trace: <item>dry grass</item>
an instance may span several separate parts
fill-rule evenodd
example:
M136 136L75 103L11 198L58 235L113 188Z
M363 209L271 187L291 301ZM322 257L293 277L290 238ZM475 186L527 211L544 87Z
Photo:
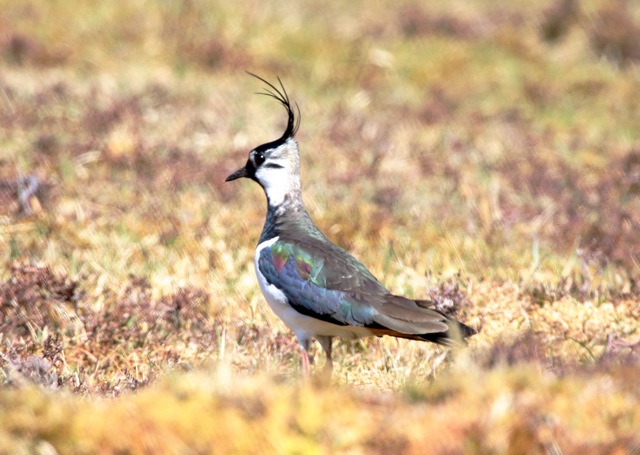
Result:
M638 42L640 12L634 2L583 1L450 3L428 7L415 2L306 4L293 9L276 3L144 2L0 2L0 424L0 453L159 453L260 452L439 453L638 453L640 272L640 167ZM298 351L294 337L269 310L256 285L251 256L264 216L264 199L251 183L223 184L224 177L243 163L250 148L279 135L283 113L272 103L253 95L260 87L242 72L247 69L269 78L280 75L304 115L300 132L305 200L312 217L332 239L354 253L394 292L431 299L481 331L463 353L446 353L437 347L388 338L337 344L332 382L299 383Z
M32 388L0 392L3 411L0 421L8 437L0 441L0 449L29 452L53 448L63 453L125 452L130 453L341 453L561 453L637 453L638 393L631 375L637 375L637 367L612 372L596 371L557 378L531 365L520 365L518 369L498 367L488 370L458 368L427 388L416 387L403 394L364 393L345 387L320 388L283 384L268 377L240 378L224 368L171 376L153 387L115 401L83 400L70 395L48 393Z

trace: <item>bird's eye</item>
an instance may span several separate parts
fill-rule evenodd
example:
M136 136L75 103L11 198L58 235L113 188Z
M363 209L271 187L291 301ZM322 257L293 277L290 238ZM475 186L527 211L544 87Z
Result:
M265 161L265 157L263 152L255 152L253 159L255 166L258 167Z

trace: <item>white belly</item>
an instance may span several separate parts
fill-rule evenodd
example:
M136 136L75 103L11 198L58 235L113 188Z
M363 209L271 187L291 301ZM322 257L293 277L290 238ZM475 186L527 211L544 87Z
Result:
M314 337L319 336L337 336L346 339L354 339L373 335L370 331L364 327L350 326L341 326L307 316L300 313L290 306L285 295L273 285L267 282L266 278L260 273L258 262L262 249L269 247L278 240L279 236L259 244L255 252L254 260L256 272L260 288L271 308L296 335L298 339L301 343Z

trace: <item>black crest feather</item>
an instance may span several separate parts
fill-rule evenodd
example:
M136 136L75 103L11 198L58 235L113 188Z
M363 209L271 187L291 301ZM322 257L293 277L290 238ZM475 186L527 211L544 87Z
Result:
M300 125L300 112L299 105L295 104L298 113L297 117L284 86L279 76L277 79L280 86L280 89L263 78L253 73L245 71L251 76L259 80L267 85L263 92L257 92L257 94L264 95L276 99L279 103L283 105L287 112L288 116L287 126L281 138L273 143L279 143L284 142L288 139L294 137Z

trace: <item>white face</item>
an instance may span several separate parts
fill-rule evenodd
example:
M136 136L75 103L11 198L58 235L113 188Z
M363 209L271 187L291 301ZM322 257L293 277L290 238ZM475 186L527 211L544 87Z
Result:
M271 206L277 206L281 204L287 194L300 191L299 160L297 145L293 139L288 139L285 143L273 149L262 152L252 151L248 159L255 165L255 177L264 189Z

